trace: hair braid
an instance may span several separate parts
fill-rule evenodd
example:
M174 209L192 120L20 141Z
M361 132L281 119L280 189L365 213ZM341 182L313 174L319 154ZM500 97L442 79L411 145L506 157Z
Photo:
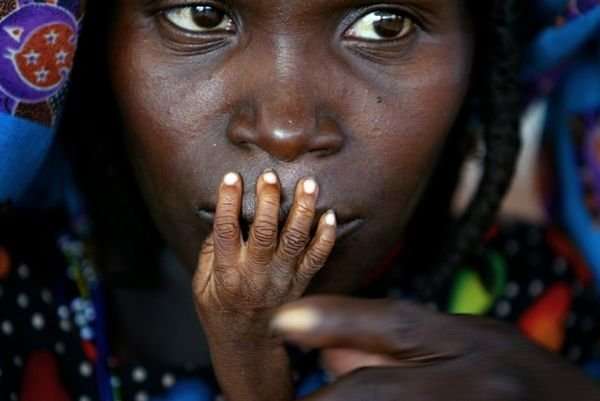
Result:
M485 145L485 154L483 162L483 173L477 190L465 211L458 221L451 233L446 250L443 254L437 281L430 290L435 291L464 259L477 249L482 238L493 223L504 196L510 185L515 171L521 144L519 127L520 109L520 102L518 78L519 64L519 51L517 22L518 18L518 0L495 0L489 9L491 14L487 20L492 22L485 34L487 47L483 49L482 60L487 69L480 72L486 74L486 80L479 80L485 85L480 91L482 97L481 108L481 120L483 124L483 141Z

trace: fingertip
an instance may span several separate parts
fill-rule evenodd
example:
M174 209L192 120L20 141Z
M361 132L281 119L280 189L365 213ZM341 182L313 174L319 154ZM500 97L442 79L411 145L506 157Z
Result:
M265 171L267 172L263 173L263 178L264 182L270 185L276 185L278 182L278 178L274 171Z
M325 240L329 243L335 241L337 234L337 218L336 214L334 210L329 210L322 215L319 222L319 226L317 232L318 237L321 241Z
M284 333L304 333L309 332L317 328L323 319L320 314L316 309L308 307L293 307L291 308L284 309L275 314L275 315L271 321L271 327L275 332Z
M230 187L236 186L241 180L239 174L234 172L229 172L224 176L223 180L223 184Z
M311 195L316 195L318 189L318 185L315 179L310 177L303 180L302 185L302 190L304 194Z
M330 210L329 211L325 213L324 220L325 224L328 226L332 227L336 227L337 225L337 218L335 212L336 211Z
M273 169L269 168L264 170L258 178L256 184L256 194L259 195L264 189L269 188L277 190L279 189L280 182L278 177L276 173Z

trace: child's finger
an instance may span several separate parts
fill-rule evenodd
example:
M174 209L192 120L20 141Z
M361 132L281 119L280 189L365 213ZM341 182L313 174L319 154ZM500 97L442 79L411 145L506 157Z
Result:
M315 207L319 189L315 179L309 178L300 181L296 188L294 202L281 235L280 241L275 258L275 263L280 266L286 266L293 272L310 239L310 232L315 214Z
M199 255L198 262L193 278L193 288L195 296L200 296L204 293L207 286L213 273L212 268L214 260L214 241L213 236L211 233L206 239L203 244Z
M337 223L335 213L330 210L321 217L315 236L308 247L301 261L296 274L297 280L297 285L304 290L312 278L325 264L335 244Z
M271 261L277 242L278 220L280 205L280 190L279 181L275 173L271 170L267 170L258 178L256 189L256 197L257 201L255 218L250 230L247 249L248 255L248 265L250 269L257 270L263 270L270 265Z
M233 267L238 265L241 247L241 234L239 220L240 211L242 199L242 184L240 176L236 173L229 173L224 178L219 188L218 201L216 208L213 229L213 236L216 262L218 267Z

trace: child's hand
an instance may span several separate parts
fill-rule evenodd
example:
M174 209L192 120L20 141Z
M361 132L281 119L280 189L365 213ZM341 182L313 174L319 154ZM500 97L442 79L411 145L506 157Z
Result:
M311 239L311 230L316 213L315 208L319 190L315 179L304 179L298 183L293 204L281 233L279 232L280 186L276 175L268 170L259 179L256 186L256 209L247 242L244 241L240 230L240 211L242 204L242 182L238 174L227 174L220 186L212 233L203 245L194 279L193 287L199 316L207 335L215 372L227 399L238 401L287 401L293 398L293 386L287 353L282 342L271 334L268 326L273 309L301 296L315 273L323 267L335 243L336 231L336 218L332 211L326 213L320 218L315 234Z
M287 340L302 346L322 349L334 374L341 375L339 380L302 401L396 401L435 401L458 400L470 401L573 400L600 400L600 389L578 369L564 361L557 355L538 347L524 338L515 328L500 322L472 316L455 316L436 313L422 306L394 300L365 300L337 297L311 297L289 304L276 314L272 324Z
M256 187L256 208L254 220L250 228L248 241L244 242L240 229L240 211L242 203L242 183L239 175L233 173L226 175L220 186L214 221L213 232L203 245L194 282L194 290L202 320L210 324L218 316L228 315L237 319L249 318L254 320L273 309L301 296L315 273L323 267L334 245L336 232L336 220L332 210L321 217L314 238L310 235L315 215L315 207L319 189L315 180L310 178L302 180L297 185L294 201L285 225L280 234L278 228L280 208L280 187L278 178L273 171L266 171L258 180Z

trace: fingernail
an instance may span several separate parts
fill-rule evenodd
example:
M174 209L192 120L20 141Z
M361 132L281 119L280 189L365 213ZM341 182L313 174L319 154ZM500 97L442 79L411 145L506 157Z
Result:
M238 183L239 178L238 174L234 173L227 173L229 174L225 175L224 180L225 185L232 186L233 186Z
M325 217L325 223L330 226L335 226L337 222L336 216L334 211L328 211Z
M315 193L317 188L317 184L315 180L313 179L308 179L304 181L303 185L303 189L305 193L311 195Z
M268 171L263 174L263 180L268 184L269 184L273 185L277 183L277 177L275 173L271 171Z
M276 315L272 322L272 326L275 330L287 332L307 332L313 330L319 325L321 318L318 312L312 309L306 308L296 308L287 310Z

